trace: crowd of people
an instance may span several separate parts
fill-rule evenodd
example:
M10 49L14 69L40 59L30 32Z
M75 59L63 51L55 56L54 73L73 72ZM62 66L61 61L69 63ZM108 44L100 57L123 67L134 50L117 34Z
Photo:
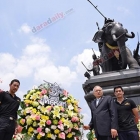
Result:
M91 102L91 120L89 124L90 125L85 125L83 126L84 130L90 130L94 129L97 140L118 140L116 139L123 140L139 140L138 130L137 125L139 116L137 107L133 100L125 98L124 95L124 91L122 87L120 86L114 87L114 94L116 98L115 99L110 96L105 96L104 97L102 88L99 86L95 86L93 89L93 95L97 98ZM17 112L21 101L19 97L17 97L15 93L16 93L20 85L20 81L16 79L13 79L9 85L9 91L0 91L0 140L12 140L12 137L18 127L17 122Z

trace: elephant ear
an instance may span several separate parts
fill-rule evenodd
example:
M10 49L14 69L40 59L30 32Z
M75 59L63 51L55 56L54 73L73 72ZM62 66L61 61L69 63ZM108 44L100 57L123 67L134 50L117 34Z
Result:
M96 43L98 43L103 42L102 38L104 31L102 30L100 30L96 32L92 40L93 41Z

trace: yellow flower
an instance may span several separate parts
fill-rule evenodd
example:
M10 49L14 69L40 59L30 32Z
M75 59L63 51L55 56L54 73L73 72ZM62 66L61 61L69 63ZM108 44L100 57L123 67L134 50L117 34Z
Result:
M78 107L74 107L74 111L78 113Z
M64 121L64 126L67 126L68 128L72 128L73 126L72 122L67 119Z
M27 94L25 98L25 99L29 99L30 95L31 94Z
M45 122L47 121L43 120L40 120L39 124L38 125L42 127L43 125L45 128Z
M71 100L69 98L66 102L68 103L66 104L70 104L71 102Z
M74 103L77 107L78 106L78 102L80 101L76 100L75 99Z
M36 115L40 115L42 113L38 111L37 113L36 111Z
M41 139L42 136L39 134L37 135L37 139Z
M25 119L20 119L19 123L20 121L20 124L24 125L25 121Z
M34 121L33 123L33 127L36 127L38 125L37 122Z
M31 101L29 100L24 100L25 104L30 104Z
M55 110L53 112L52 110L53 116L53 118L57 117L60 118L60 114L59 111Z
M31 125L33 121L31 118L27 118L27 125Z
M66 118L62 118L60 119L64 124L65 119Z
M35 94L31 95L30 99L35 100L39 97L38 94L34 93Z
M33 108L32 110L33 114L36 114L37 111L36 108Z
M55 129L54 132L55 134L59 134L60 130L59 129Z
M51 110L52 107L50 106L46 106L47 111L48 110Z
M68 112L68 116L72 117L74 115L73 111L69 110L66 112Z
M75 99L73 98L71 98L71 103L74 103L75 101Z
M46 121L49 120L49 117L44 115L41 115L41 119Z
M28 95L34 93L35 92L34 88L33 90L30 90L28 94Z
M39 95L41 92L42 91L38 91L35 93Z
M56 111L60 112L60 107L58 106L54 106L53 110L54 108L54 111Z
M46 135L47 138L51 138L51 133L47 133L47 137Z
M35 108L36 107L40 104L36 101L33 101L32 104Z
M70 138L73 136L72 133L68 133L67 137Z
M29 107L25 108L26 113L30 113L33 108L34 107Z
M28 132L33 132L35 130L31 127L29 127Z
M26 116L26 111L24 109L23 114L24 115Z
M41 106L40 109L41 112L45 114L46 110L47 109L43 106Z

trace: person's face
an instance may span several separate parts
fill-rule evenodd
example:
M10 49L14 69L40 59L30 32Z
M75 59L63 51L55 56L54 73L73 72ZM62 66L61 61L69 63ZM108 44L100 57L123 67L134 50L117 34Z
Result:
M117 99L118 98L122 98L124 94L124 93L121 88L116 88L114 93Z
M97 98L100 98L103 94L102 88L98 86L96 87L95 87L93 91L93 95Z
M8 86L10 86L10 91L11 93L15 93L18 89L20 85L19 84L18 82L14 82Z

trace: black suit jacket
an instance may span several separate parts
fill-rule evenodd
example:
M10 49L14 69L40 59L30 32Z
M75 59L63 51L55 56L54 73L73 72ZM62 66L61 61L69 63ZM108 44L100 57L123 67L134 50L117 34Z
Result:
M118 127L118 117L116 107L112 97L110 96L102 96L99 102L97 108L96 105L96 99L91 102L91 110L92 116L90 124L89 123L90 128L95 130L95 133L97 137L99 135L104 136L110 136L111 134L111 129L116 129L117 131Z

